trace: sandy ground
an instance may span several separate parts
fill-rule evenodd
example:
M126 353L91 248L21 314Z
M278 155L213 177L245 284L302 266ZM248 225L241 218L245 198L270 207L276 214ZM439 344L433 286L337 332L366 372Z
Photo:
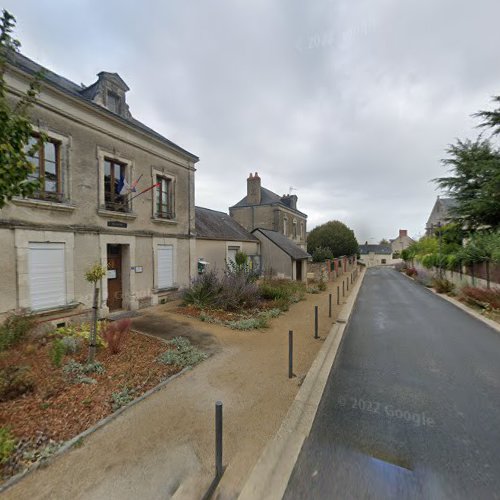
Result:
M75 448L58 458L47 467L34 472L5 492L3 498L112 499L137 498L145 499L176 498L201 498L212 480L214 472L214 404L218 399L224 403L224 462L226 470L215 496L220 499L235 498L265 445L277 430L297 392L301 380L307 372L323 341L314 339L314 304L319 306L319 335L325 339L338 312L336 294L338 283L342 295L341 277L335 282L331 282L327 291L320 294L307 294L306 300L292 306L290 311L271 321L271 327L261 331L240 332L177 315L174 303L151 308L133 324L147 332L149 323L143 320L149 315L150 333L161 333L161 317L168 326L165 336L186 335L211 353L211 357L142 402L130 408L116 419L85 439L83 446ZM294 371L296 378L288 379L288 329L294 330ZM328 319L328 292L333 294L333 317Z

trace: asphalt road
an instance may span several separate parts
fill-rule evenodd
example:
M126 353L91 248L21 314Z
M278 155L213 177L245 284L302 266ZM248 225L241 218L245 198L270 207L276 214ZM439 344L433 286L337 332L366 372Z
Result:
M332 369L310 434L303 446L284 495L284 499L475 499L500 499L500 334L421 286L388 268L373 268L368 270L336 361Z

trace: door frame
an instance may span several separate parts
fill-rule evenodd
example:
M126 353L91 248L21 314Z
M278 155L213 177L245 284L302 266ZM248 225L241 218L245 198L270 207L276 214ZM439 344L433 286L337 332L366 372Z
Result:
M102 265L106 266L107 262L107 244L118 244L122 246L122 293L123 295L122 310L136 310L140 307L137 296L135 268L130 267L136 263L136 236L102 234L99 236L100 258ZM110 313L107 304L108 293L107 278L100 281L102 287L100 297L100 315L104 317Z
M106 245L107 249L107 280L107 284L108 292L106 302L107 307L111 311L119 310L123 310L124 302L124 293L123 272L124 268L123 263L123 245L117 244L111 244L109 243ZM120 293L120 298L115 300L120 303L119 307L115 307L111 308L109 303L110 299L110 287L109 282L111 279L118 280L117 283L118 290L114 291ZM119 262L115 269L111 270L109 267L109 259L114 259ZM118 250L116 254L110 253L111 248L115 246ZM113 270L115 270L115 278L110 278L109 275Z

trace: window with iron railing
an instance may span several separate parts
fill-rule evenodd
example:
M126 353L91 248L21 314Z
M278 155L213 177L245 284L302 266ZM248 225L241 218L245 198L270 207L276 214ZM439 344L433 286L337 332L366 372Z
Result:
M104 194L105 208L108 210L120 212L130 212L130 204L128 198L126 175L127 166L112 159L104 159Z

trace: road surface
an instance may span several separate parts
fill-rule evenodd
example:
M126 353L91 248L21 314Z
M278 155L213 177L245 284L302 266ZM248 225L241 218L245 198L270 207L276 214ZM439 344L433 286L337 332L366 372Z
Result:
M340 350L331 372L309 436L303 446L284 495L285 499L458 499L500 499L500 334L424 288L389 268L368 269Z

